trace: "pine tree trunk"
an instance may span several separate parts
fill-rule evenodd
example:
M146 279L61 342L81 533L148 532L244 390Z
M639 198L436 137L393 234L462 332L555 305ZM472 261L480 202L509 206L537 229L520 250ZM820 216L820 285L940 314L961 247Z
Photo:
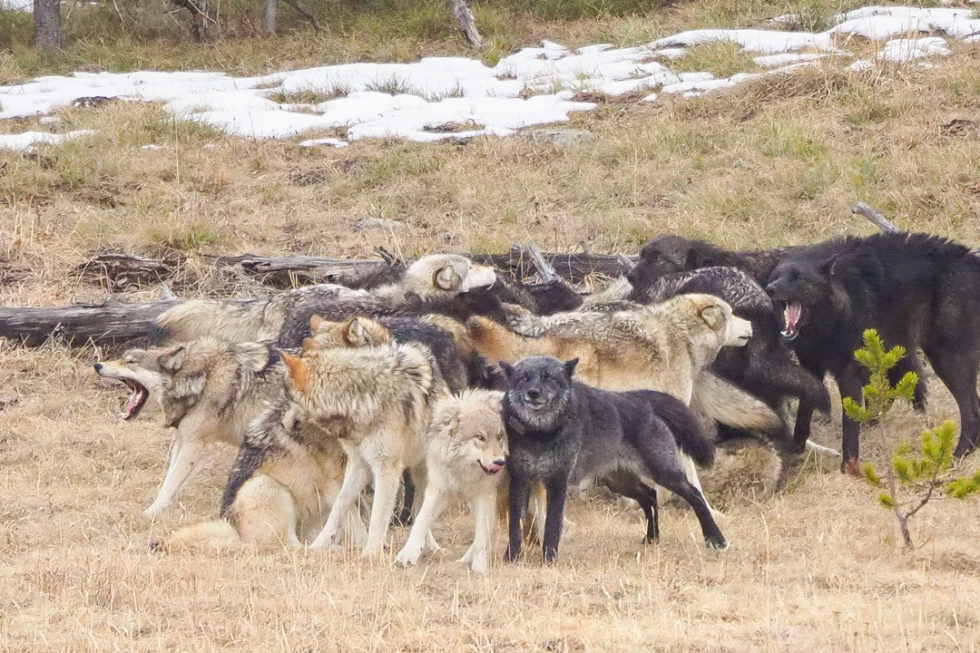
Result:
M54 50L61 47L61 33L60 0L34 0L33 6L34 14L34 36L36 46L42 50Z

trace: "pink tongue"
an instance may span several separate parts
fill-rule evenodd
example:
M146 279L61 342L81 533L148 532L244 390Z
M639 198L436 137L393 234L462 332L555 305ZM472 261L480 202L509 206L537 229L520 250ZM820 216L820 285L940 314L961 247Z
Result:
M487 471L492 473L497 472L501 469L501 466L495 463L490 464L485 467Z
M138 389L132 392L128 401L126 408L126 414L129 415L137 408L142 397L142 391Z
M788 333L794 330L800 318L801 312L801 305L797 302L792 302L786 305L784 313L785 329Z

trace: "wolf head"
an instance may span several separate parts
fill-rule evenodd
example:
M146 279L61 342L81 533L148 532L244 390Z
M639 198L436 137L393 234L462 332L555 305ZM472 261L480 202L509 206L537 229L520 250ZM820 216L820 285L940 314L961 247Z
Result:
M410 266L405 272L402 284L423 299L439 297L449 297L475 289L491 286L497 279L493 268L476 264L463 256L447 254L438 254L422 257Z
M708 243L672 235L661 235L645 244L641 250L639 262L626 276L635 289L644 289L666 274L695 269L714 264L716 248Z
M232 344L207 338L164 347L128 350L121 359L97 363L94 368L101 376L119 379L131 389L131 395L123 414L124 419L133 419L153 394L163 410L165 427L175 427L200 400L210 380L215 382L209 391L217 400L219 409L233 402L242 386L242 374L250 375L266 368L274 359L274 351L265 343L247 342Z
M511 415L532 430L549 432L555 430L562 424L572 393L572 377L578 362L578 358L563 362L551 356L530 356L510 365L502 361L499 364L507 379L505 401Z
M506 434L501 416L502 392L479 390L467 390L457 396L447 397L438 401L434 408L428 436L428 441L439 447L446 457L462 465L478 465L484 474L492 476L504 469L507 452Z
M782 336L788 340L794 340L803 328L816 326L818 320L823 324L832 324L837 314L848 311L850 300L846 287L859 280L861 288L875 288L881 281L883 274L880 262L864 250L825 253L821 255L805 251L799 255L784 259L773 270L765 290L783 312L783 323Z
M121 416L126 420L132 419L138 416L151 394L156 395L158 399L165 380L165 375L158 362L159 351L135 348L126 351L120 358L102 362L97 362L94 366L95 371L101 376L120 380L130 389L130 395Z
M752 327L749 321L734 315L731 306L724 300L713 295L693 293L676 296L653 307L652 311L664 316L673 323L679 333L717 353L720 348L726 346L744 346L752 335Z
M315 315L310 318L310 323L312 335L303 342L303 351L317 348L346 347L352 348L374 346L395 342L389 329L377 321L368 317L356 317L343 321L329 321Z

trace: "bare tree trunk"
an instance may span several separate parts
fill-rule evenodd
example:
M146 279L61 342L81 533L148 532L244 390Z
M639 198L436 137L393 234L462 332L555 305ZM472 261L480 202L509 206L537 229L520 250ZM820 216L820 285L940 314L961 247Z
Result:
M265 32L269 35L275 35L277 30L277 18L278 0L266 0L265 9L265 22L264 26Z
M210 40L210 28L216 22L209 15L209 0L171 0L175 5L186 8L191 13L192 21L192 32L195 38L200 41Z
M60 0L34 0L33 4L34 18L34 36L36 46L42 50L54 50L61 47L61 31Z
M482 49L482 37L477 29L472 12L466 1L467 0L448 0L449 7L458 21L463 32L467 40L475 49Z

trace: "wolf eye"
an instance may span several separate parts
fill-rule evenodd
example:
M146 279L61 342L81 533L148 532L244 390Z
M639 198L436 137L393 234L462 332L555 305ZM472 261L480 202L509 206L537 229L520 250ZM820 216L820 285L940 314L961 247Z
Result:
M478 434L475 436L477 440L481 442L485 442L486 440L485 436L482 434Z

